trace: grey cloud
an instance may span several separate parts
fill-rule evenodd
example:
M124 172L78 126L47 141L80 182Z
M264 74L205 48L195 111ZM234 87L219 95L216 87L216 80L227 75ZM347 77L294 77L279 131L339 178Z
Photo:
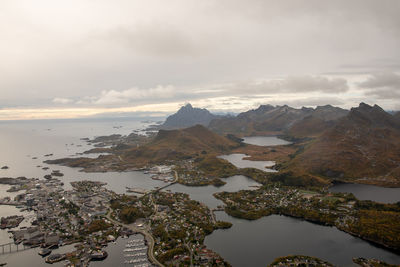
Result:
M306 74L329 73L352 74L383 70L396 70L400 61L400 18L400 0L342 0L332 1L310 0L255 0L250 2L243 0L180 0L174 1L156 0L142 1L102 0L94 1L86 0L65 2L61 5L41 0L33 1L23 0L23 9L13 1L0 2L0 28L2 35L0 46L0 71L2 75L0 82L0 104L13 106L80 105L92 105L101 98L102 92L108 92L103 98L117 98L112 101L100 101L96 105L121 105L165 102L167 98L161 98L157 96L125 99L119 93L133 87L146 88L172 84L176 89L167 101L176 101L234 95L243 97L247 94L286 94L290 102L289 94L304 93L327 94L348 92L348 86L345 80L311 76ZM222 92L213 92L211 85L233 82L238 80L251 81L224 87ZM252 82L258 78L283 77L290 77L281 81ZM211 89L198 93L193 92L202 85ZM380 94L390 95L390 90L379 88ZM59 101L51 102L54 98L75 100L73 102ZM369 89L373 95L375 89Z
M160 22L155 22L153 23L128 26L124 25L111 29L104 33L100 34L100 38L123 46L131 51L141 52L153 56L171 57L182 56L193 56L201 52L202 48L200 43L192 36L187 32L175 26Z
M208 98L222 97L227 101L235 101L240 97L242 101L259 99L259 95L263 95L263 98L270 96L282 94L305 93L343 93L349 91L346 79L337 78L329 79L322 76L291 76L283 79L258 82L254 81L248 82L239 82L231 84L217 85L212 85L208 88L203 88L200 90L193 90L192 88L178 87L170 85L165 86L161 85L150 88L141 88L135 87L124 90L103 90L99 95L87 96L78 101L77 104L115 106L135 103L136 104L143 104L147 102L158 103L174 101L189 101ZM52 102L65 104L69 102L69 99L60 98L56 98Z
M329 105L342 106L346 104L347 103L343 99L335 97L325 97L321 96L323 97L309 97L301 98L286 100L271 100L267 102L269 103L261 102L257 102L257 106L264 104L279 105L288 105L292 107L298 108L303 107L312 107L331 104Z
M365 94L368 95L377 97L381 99L387 99L400 98L400 75L395 73L390 73L387 72L383 73L378 73L370 75L368 79L364 81L359 83L358 86L360 89L365 90Z
M234 90L243 92L245 94L249 93L264 94L296 93L316 92L327 93L343 93L348 91L349 89L346 79L340 78L334 78L330 79L322 76L290 76L286 78L278 80L272 80L255 83L247 83L239 84L235 85L236 88Z

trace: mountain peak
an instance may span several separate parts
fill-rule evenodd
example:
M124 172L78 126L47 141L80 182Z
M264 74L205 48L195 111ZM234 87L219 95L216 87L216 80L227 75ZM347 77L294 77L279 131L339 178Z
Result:
M360 103L358 108L369 109L373 107L363 102Z
M166 129L172 129L189 127L199 124L207 127L211 120L218 117L218 116L211 114L207 109L195 108L189 103L180 108L175 114L169 116L164 123L161 128Z
M378 105L371 106L363 102L356 108L352 108L349 114L348 119L355 123L363 124L367 124L371 126L378 127L388 127L399 128L400 126L393 116L385 111Z
M185 104L187 105L181 107L180 109L182 110L183 109L193 109L193 106L189 103Z

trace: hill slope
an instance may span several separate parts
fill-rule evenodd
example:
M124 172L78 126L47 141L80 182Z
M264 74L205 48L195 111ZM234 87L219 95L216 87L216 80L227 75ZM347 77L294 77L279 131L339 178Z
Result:
M200 154L221 153L227 152L238 146L238 144L209 130L205 127L201 125L197 125L192 127L178 130L160 130L154 140L144 146L127 151L121 156L126 160L144 161L155 162L160 162L166 160L171 160L189 158Z
M358 108L353 108L346 117L341 119L330 129L325 132L318 138L307 145L289 165L292 168L298 171L304 171L335 179L347 181L354 181L366 183L374 183L384 185L400 185L400 123L391 115L376 105L372 107L366 104L361 103Z

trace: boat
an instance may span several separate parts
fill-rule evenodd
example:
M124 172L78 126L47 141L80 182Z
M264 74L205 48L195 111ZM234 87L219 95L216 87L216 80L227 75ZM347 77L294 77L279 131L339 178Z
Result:
M46 263L52 263L50 264L57 262L58 262L65 259L66 257L66 255L64 254L54 254L47 256L45 260Z
M98 251L93 251L90 256L90 260L93 261L100 261L105 259L106 257L107 259L108 253L106 251L100 250L96 250Z
M44 248L42 249L37 253L42 256L42 257L47 256L50 254L51 254L52 251L51 250L47 248Z

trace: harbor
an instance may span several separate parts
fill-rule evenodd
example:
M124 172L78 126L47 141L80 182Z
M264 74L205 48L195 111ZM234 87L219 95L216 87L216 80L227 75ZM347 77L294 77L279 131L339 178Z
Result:
M147 257L147 245L145 240L143 236L141 235L135 235L134 239L127 242L123 251L124 253L124 264L127 264L131 266L143 267L152 266Z

